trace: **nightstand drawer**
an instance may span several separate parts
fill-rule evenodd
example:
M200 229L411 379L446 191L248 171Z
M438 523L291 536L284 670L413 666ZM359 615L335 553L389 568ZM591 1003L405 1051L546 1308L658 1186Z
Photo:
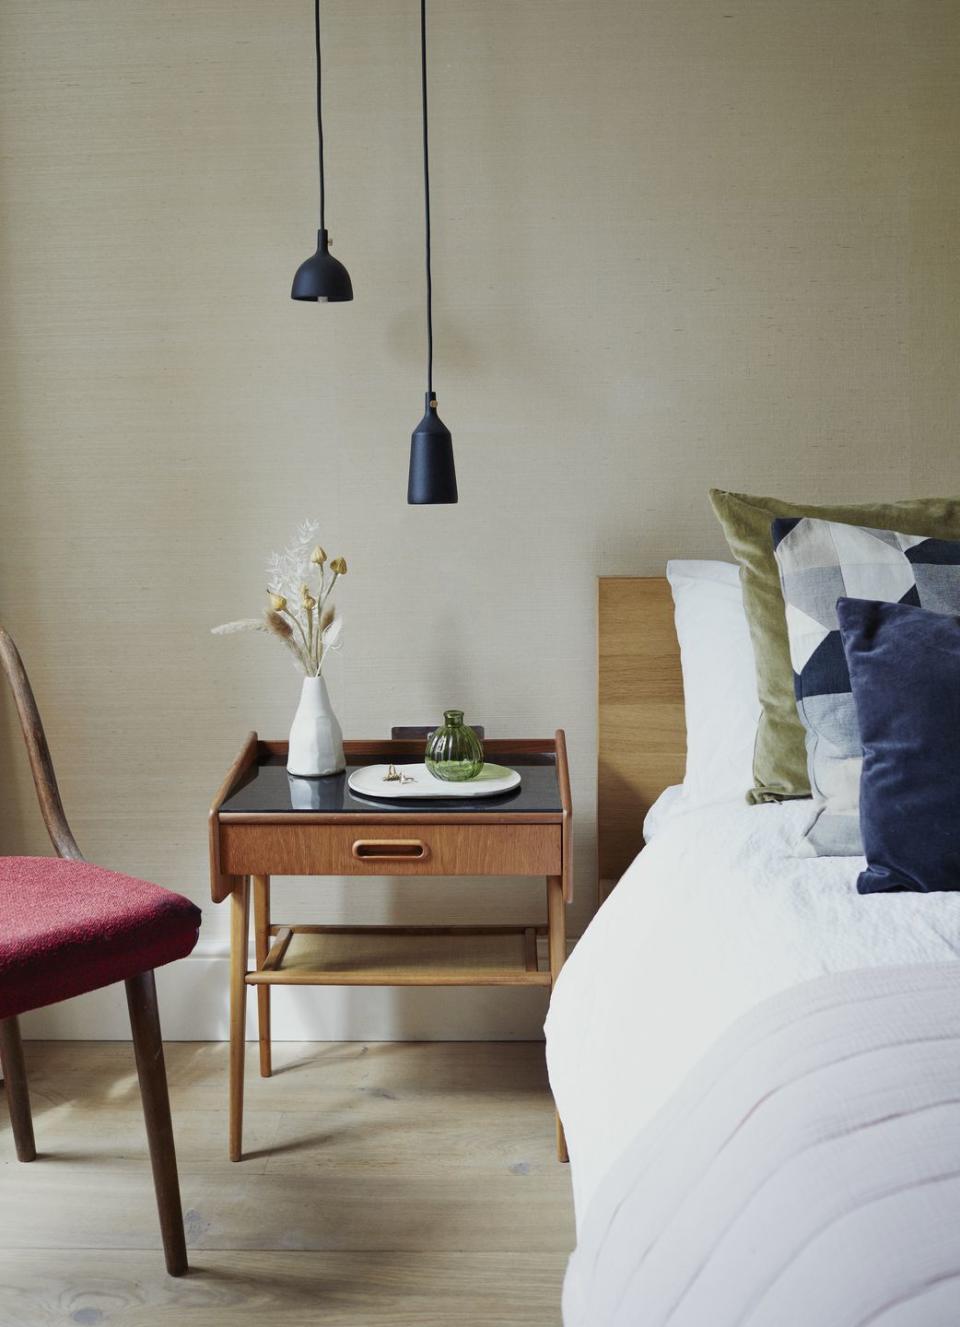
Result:
M561 824L420 824L397 817L398 824L373 825L358 818L357 825L265 821L219 822L221 870L232 875L515 875L548 876L562 874Z

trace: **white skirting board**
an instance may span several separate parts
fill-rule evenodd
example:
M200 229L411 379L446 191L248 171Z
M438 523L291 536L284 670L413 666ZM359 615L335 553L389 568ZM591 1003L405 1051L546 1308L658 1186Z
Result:
M465 988L291 987L274 989L272 999L272 1036L278 1041L542 1040L548 992L541 988L479 987ZM196 951L185 959L156 971L163 1037L170 1041L220 1041L228 1037L229 964L227 951ZM22 1015L20 1028L25 1039L124 1040L130 1037L123 983ZM256 990L249 986L247 1004L247 1039L256 1040Z

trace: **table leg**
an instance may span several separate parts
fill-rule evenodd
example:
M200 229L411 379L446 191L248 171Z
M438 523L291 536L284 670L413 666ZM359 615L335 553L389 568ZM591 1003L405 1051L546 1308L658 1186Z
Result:
M555 984L566 957L565 911L563 880L561 876L547 877L548 933L548 944L551 985ZM569 1159L562 1122L556 1114L556 1143L558 1160L566 1163Z
M270 946L270 876L253 876L254 927L256 966L262 968ZM260 1076L270 1078L272 1071L271 1038L271 987L261 983L257 988Z
M230 1020L229 1155L231 1161L240 1161L242 1154L242 1122L244 1075L246 1008L246 989L245 977L247 969L249 928L249 880L247 876L236 877L231 900Z

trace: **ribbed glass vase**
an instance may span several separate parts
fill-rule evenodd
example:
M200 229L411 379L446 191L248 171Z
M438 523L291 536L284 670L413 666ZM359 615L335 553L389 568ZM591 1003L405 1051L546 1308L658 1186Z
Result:
M482 744L475 731L463 722L464 712L457 710L444 711L444 723L431 734L427 743L425 762L430 772L438 778L447 781L466 781L476 778L483 768L484 756Z

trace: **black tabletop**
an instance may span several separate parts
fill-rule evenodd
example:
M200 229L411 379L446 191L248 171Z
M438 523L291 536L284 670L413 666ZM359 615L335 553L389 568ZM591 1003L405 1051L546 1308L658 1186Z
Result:
M221 813L289 813L298 811L361 815L372 810L406 816L442 813L470 814L495 811L526 813L558 813L562 811L555 756L544 753L498 753L495 762L520 772L521 786L510 792L491 797L438 799L383 800L354 794L347 785L348 774L370 761L348 763L346 773L319 778L305 778L288 775L283 757L271 757L251 770L237 789L220 806ZM415 759L406 758L398 763L416 763Z

